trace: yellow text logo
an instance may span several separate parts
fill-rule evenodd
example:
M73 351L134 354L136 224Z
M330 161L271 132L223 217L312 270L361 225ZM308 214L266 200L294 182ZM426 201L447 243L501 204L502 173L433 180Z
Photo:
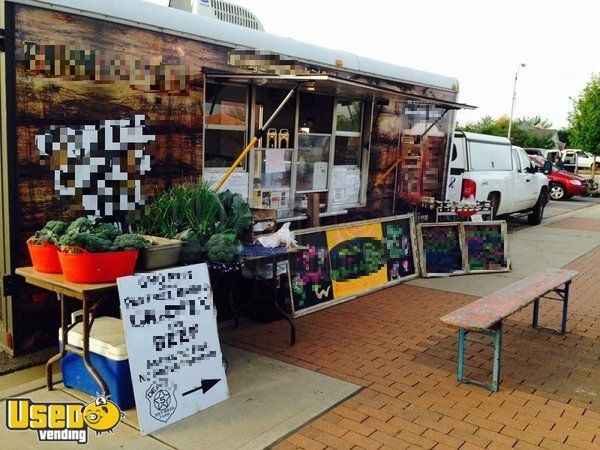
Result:
M19 431L31 430L37 432L39 441L74 442L81 444L88 443L88 430L92 429L98 434L105 432L112 433L114 428L121 420L123 414L117 405L104 397L98 397L86 405L82 403L40 403L24 398L8 399L6 405L7 429Z

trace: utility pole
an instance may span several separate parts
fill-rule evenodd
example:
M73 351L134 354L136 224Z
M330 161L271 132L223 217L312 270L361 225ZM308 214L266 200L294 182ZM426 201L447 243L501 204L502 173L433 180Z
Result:
M511 108L510 116L509 120L508 133L507 137L510 139L511 137L512 125L514 109L516 98L516 90L517 82L519 71L521 67L526 67L526 63L520 63L515 73L512 101Z

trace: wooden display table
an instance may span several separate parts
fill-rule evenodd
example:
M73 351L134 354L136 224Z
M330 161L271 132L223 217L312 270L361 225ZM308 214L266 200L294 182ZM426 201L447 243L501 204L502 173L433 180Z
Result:
M82 357L87 370L101 388L105 396L110 394L106 384L91 363L89 352L90 331L94 318L94 312L100 301L113 297L117 294L117 283L88 284L74 283L66 280L62 274L51 274L38 272L32 267L16 268L16 274L23 276L27 283L56 293L57 298L61 305L61 327L62 347L60 352L49 360L46 365L46 382L48 390L53 390L52 373L52 365L65 357L67 351L74 353ZM68 311L66 303L66 297L72 298L82 302L83 312L82 322L83 334L83 348L81 349L68 344L68 332L76 323L69 324Z

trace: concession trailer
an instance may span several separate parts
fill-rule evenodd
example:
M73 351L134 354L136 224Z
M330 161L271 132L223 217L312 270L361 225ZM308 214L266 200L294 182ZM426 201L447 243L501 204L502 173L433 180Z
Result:
M3 274L0 316L0 349L13 355L29 352L55 339L58 320L55 296L27 287L13 274L16 267L30 264L25 241L49 219L67 220L82 214L109 215L127 213L141 206L144 196L178 183L207 179L243 195L252 206L276 210L278 222L290 221L294 229L396 215L411 211L424 197L445 198L446 175L456 110L470 106L458 103L458 80L305 43L267 33L249 10L221 0L174 1L164 7L139 0L0 0L1 56L1 123L0 270ZM239 157L250 144L251 150Z

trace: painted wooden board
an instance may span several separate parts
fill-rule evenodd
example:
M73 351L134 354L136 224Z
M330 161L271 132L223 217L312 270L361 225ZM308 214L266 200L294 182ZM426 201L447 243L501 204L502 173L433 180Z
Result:
M461 223L465 243L464 248L466 252L467 268L468 273L478 273L501 272L510 270L510 263L508 251L507 234L507 226L505 221L485 221L481 222L465 222Z
M466 270L464 246L464 240L462 234L462 229L460 223L435 223L433 224L419 224L418 229L418 239L419 255L422 275L425 277L459 275L465 274Z
M511 284L491 294L485 296L471 303L444 316L440 319L444 324L460 328L479 331L488 329L505 318L525 307L540 297L571 280L578 275L578 272L564 269L546 269L535 274Z
M416 258L414 225L412 216L406 215L379 220L364 221L341 225L317 228L295 233L298 244L306 246L307 250L290 255L290 262L289 279L293 313L295 317L327 307L356 297L418 276L418 267Z
M507 226L505 221L483 221L479 222L451 222L424 224L419 224L417 228L417 236L422 277L434 277L510 271L510 263L507 236Z

